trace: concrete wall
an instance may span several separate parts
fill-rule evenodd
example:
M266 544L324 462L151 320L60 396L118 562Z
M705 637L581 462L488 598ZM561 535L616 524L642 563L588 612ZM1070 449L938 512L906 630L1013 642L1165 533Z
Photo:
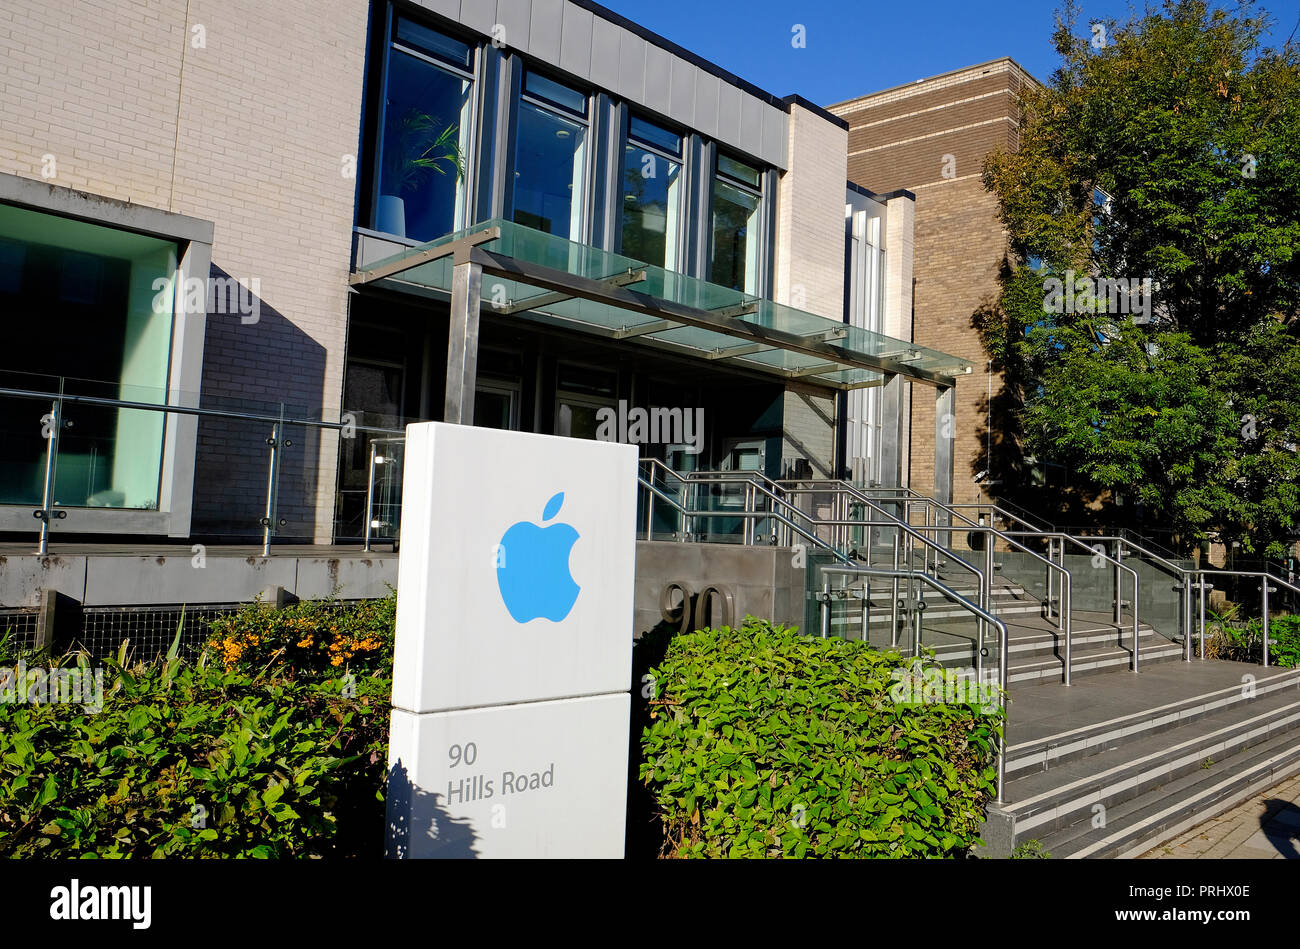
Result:
M850 179L878 193L906 189L915 193L913 341L971 361L976 371L958 381L955 398L954 501L977 501L980 491L971 478L984 466L988 359L971 321L976 312L995 303L999 292L998 273L1008 246L993 196L985 191L980 180L984 156L996 148L1015 148L1018 143L1018 93L1025 83L1034 81L1011 59L1002 59L827 107L850 123L848 165ZM934 485L935 403L929 388L916 387L911 417L910 481L915 489L930 494ZM1001 387L1000 375L992 379L995 397Z
M634 630L636 637L655 627L662 619L660 597L667 584L682 581L697 595L710 585L717 584L729 587L735 598L733 624L738 624L747 614L779 623L804 627L805 568L793 566L795 552L790 548L756 547L722 544L695 544L638 541L637 551Z
M7 0L0 12L0 171L215 222L212 273L260 282L259 319L245 324L239 314L209 314L206 329L203 400L214 407L260 410L280 402L335 416L340 408L354 180L343 174L343 158L355 155L359 136L367 15L366 3L287 1L268 4L254 0L118 0L108 3L74 0L54 5L33 0ZM266 430L204 424L199 429L199 490L194 509L195 532L227 524L254 535L264 496ZM332 529L336 438L303 434L285 459L284 532L326 541ZM54 156L56 174L45 178L46 155Z
M187 548L179 547L173 555L129 556L106 554L41 556L0 556L0 609L38 607L42 589L52 589L90 607L121 606L171 606L249 602L269 587L282 587L288 594L303 599L337 596L347 599L383 597L397 581L398 556L382 550L365 556L337 557L281 554L270 558L218 555L213 548L200 568ZM730 588L735 598L734 623L748 614L802 627L805 568L793 567L794 550L787 548L638 541L637 546L634 635L643 634L661 620L660 595L669 582L684 582L697 594L712 583Z

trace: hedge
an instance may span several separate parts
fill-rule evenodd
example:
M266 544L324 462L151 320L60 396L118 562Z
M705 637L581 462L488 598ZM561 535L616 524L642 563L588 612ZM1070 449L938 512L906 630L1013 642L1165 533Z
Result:
M911 662L894 652L881 652L857 641L812 638L748 617L740 629L724 628L675 637L647 682L653 695L650 726L643 730L640 778L653 794L663 833L662 855L670 857L963 857L973 850L986 805L996 790L995 750L1003 717L1000 700L989 705L934 702L904 705L896 701L898 684L914 671Z
M392 608L383 602L346 607L328 603L305 604L285 610L247 610L223 625L217 639L196 662L187 663L172 652L149 662L132 662L125 643L116 658L94 663L83 655L64 656L55 666L104 666L102 709L79 704L0 704L0 857L381 857L391 677L391 631L377 650L362 650L375 673L332 662L330 626L355 631ZM275 637L292 629L299 638L325 639L322 651L297 655L307 669L289 663ZM233 640L247 643L237 656L222 645ZM22 657L33 668L39 657ZM336 641L353 642L351 631Z

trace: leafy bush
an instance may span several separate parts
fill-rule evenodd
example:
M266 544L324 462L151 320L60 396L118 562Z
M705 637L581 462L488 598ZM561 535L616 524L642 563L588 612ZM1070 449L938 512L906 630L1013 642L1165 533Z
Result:
M1214 616L1214 622L1208 625L1206 648L1207 657L1245 662L1263 662L1263 626L1261 618L1235 622L1226 616ZM1293 669L1300 666L1300 615L1288 614L1270 618L1269 632L1269 664Z
M216 662L206 653L193 664L176 656L180 635L167 656L148 663L130 663L125 643L115 660L107 660L102 710L70 704L0 704L0 857L281 857L381 856L392 665L373 674L342 675L330 643L378 635L391 648L392 631L378 619L392 611L381 603L333 611L312 603L282 611L243 611L224 624L228 639L248 645L236 654L224 649ZM326 646L281 651L288 631ZM383 648L354 651L370 662ZM302 672L290 660L327 670ZM62 660L87 662L83 655ZM306 616L317 625L298 624Z
M212 635L209 646L228 669L240 666L254 670L270 664L305 672L333 672L345 666L361 670L391 673L395 627L395 595L386 598L345 604L327 600L306 601L278 609L270 609L259 603L253 603L238 612L212 620L209 625Z
M968 704L899 705L890 693L912 664L897 654L877 652L861 642L807 637L748 617L740 629L725 628L675 637L652 674L655 694L651 725L643 731L640 778L653 791L664 835L662 853L667 856L797 857L812 856L883 857L964 856L972 846L995 786L995 750L1003 714Z
M1051 854L1039 839L1029 839L1017 846L1010 855L1011 859L1051 859Z

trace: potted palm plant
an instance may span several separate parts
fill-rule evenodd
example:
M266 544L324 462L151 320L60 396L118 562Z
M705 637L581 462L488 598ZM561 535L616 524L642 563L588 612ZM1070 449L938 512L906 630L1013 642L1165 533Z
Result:
M380 192L375 223L379 231L405 237L405 196L418 191L430 171L442 175L453 169L458 181L464 177L464 162L459 143L459 126L456 122L443 127L440 120L415 108L410 108L398 119L396 129L392 130L391 147L384 149Z

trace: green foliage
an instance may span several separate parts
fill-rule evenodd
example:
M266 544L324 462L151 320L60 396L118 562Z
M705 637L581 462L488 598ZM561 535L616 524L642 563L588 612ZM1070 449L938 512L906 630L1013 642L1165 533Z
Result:
M1051 853L1046 850L1042 842L1036 839L1029 839L1016 847L1011 854L1011 859L1051 859Z
M1207 657L1246 662L1263 662L1263 624L1261 619L1234 622L1225 617L1216 617L1209 627L1206 651ZM1269 660L1271 665L1289 668L1300 668L1300 615L1287 614L1270 618L1269 633Z
M998 306L975 316L987 350L1005 369L1022 448L1040 461L1062 465L1091 498L1125 496L1180 535L1187 547L1213 533L1249 552L1281 557L1300 517L1300 340L1295 327L1300 308L1300 47L1261 49L1265 20L1248 1L1231 13L1200 0L1169 0L1123 24L1104 20L1105 42L1094 45L1070 1L1053 36L1062 64L1046 87L1025 90L1019 149L991 154L984 167L984 184L996 195L1013 251ZM1046 282L1071 273L1154 282L1151 323L1087 304L1067 313L1048 312ZM1108 198L1103 208L1093 201L1098 187ZM1038 273L1017 261L1041 259Z
M738 629L708 630L676 637L654 671L655 703L651 725L643 731L640 778L653 791L665 837L663 852L672 857L960 857L971 849L995 784L995 749L1002 721L1001 709L990 715L971 705L900 705L890 693L907 664L897 653L881 653L859 642L809 637L750 618Z
M229 669L237 665L254 670L270 665L302 672L331 672L343 668L388 674L392 667L396 603L395 596L346 604L328 600L305 601L276 610L255 602L237 613L213 619L208 626L213 634L208 646Z
M206 654L193 664L182 661L174 645L169 655L148 663L129 663L126 645L106 665L102 710L69 704L0 704L0 857L273 857L378 856L382 843L391 667L374 675L303 671L277 662L254 669L247 654L225 669ZM278 618L263 610L264 628L280 629ZM281 611L296 619L301 611Z

